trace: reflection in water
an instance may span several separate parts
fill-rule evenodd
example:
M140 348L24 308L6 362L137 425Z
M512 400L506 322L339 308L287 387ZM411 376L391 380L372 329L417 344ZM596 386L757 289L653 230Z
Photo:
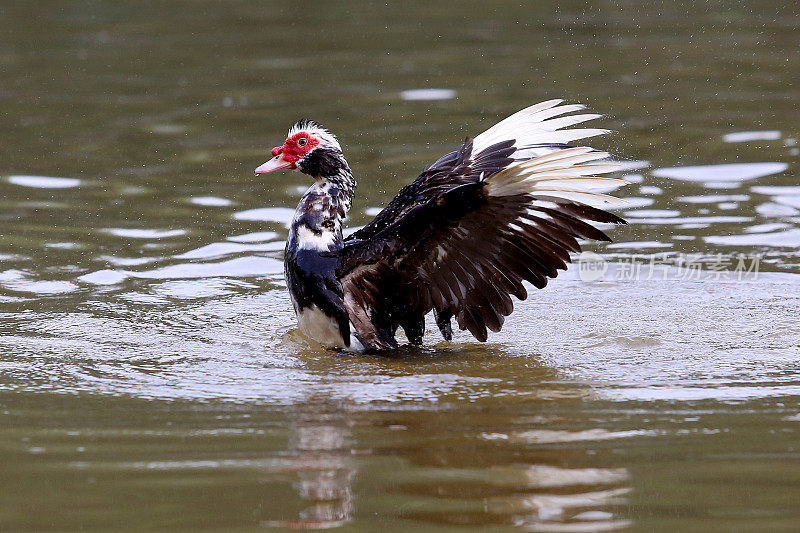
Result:
M629 526L632 522L625 518L622 510L628 503L626 496L630 491L630 476L626 468L568 468L550 465L515 465L510 467L492 469L502 474L491 483L510 487L512 479L520 492L506 496L496 496L488 500L488 507L493 514L511 516L511 524L533 531L611 531ZM486 435L490 439L500 439L508 443L549 444L634 438L649 433L643 430L610 432L600 428L575 432L543 429L530 430L510 435Z
M468 445L451 449L445 443L456 436L445 422L464 418L457 412L447 414L352 410L353 406L316 397L314 402L297 404L289 410L288 445L262 479L268 494L277 493L276 484L291 484L296 500L284 498L282 506L266 501L259 520L262 528L325 529L340 527L354 521L357 505L366 514L379 500L398 530L422 523L439 526L501 526L533 531L609 531L627 527L631 523L626 514L632 481L628 468L588 466L599 461L586 459L585 448L603 457L603 441L614 440L620 443L659 433L642 430L614 431L598 428L576 431L547 429L560 421L546 416L521 419L520 431L485 433ZM360 427L367 431L364 443L353 430ZM385 502L377 495L388 490ZM354 489L358 472L360 491Z
M340 413L325 415L299 412L289 426L289 445L286 453L291 465L288 469L295 477L292 484L298 496L307 506L299 512L297 519L264 519L260 524L265 527L280 527L302 529L327 529L341 526L353 520L355 505L352 485L357 472L351 456L352 450L351 437L346 418Z
M653 170L652 175L659 178L669 178L694 182L706 182L710 183L721 182L740 182L784 172L788 169L788 164L773 162L762 162L758 163L739 163L661 168Z
M522 527L527 530L538 531L568 531L572 532L591 531L609 531L623 528L632 524L629 520L615 518L615 514L601 509L619 507L628 503L624 497L630 490L626 488L615 489L574 494L540 494L511 498L493 504L503 507L506 512L510 511L514 513L513 525Z
M781 137L781 132L777 130L769 130L765 131L751 131L733 132L723 135L723 141L729 143L748 142L766 140L779 140Z
M27 187L47 189L60 189L77 187L81 185L81 179L72 178L36 176L22 175L12 175L7 178L8 182L12 184Z
M449 89L412 89L408 90L400 91L399 95L402 100L409 101L442 100L448 100L454 98L457 93L455 90Z
M442 525L481 526L516 526L525 530L548 531L606 531L626 527L632 522L624 516L623 511L628 503L627 495L632 491L627 484L629 476L624 469L572 469L541 465L516 465L484 471L480 477L483 484L461 473L457 478L461 483L470 484L474 496L468 499L452 496L452 488L446 484L438 485L434 479L429 491L440 491L441 496L418 500L404 515L407 519Z
M626 517L627 497L631 491L631 476L626 468L571 467L562 465L583 462L584 451L562 446L575 440L569 438L557 440L552 438L555 432L565 438L570 432L538 429L516 435L494 434L487 436L491 448L475 451L479 455L489 452L497 464L486 465L482 468L426 468L416 474L406 474L405 492L416 496L416 503L402 515L409 519L443 525L478 526L512 526L534 531L608 531L628 527L632 522ZM640 435L638 431L617 432L611 437L602 429L581 431L579 440L592 442L606 438L632 439ZM528 456L543 461L536 463L520 462L518 458ZM534 438L539 433L546 434L547 438Z

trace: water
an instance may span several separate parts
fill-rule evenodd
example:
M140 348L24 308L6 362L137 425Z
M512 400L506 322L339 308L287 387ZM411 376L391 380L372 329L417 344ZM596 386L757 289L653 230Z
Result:
M0 529L21 530L341 528L350 531L403 531L794 530L800 515L800 362L800 283L800 186L798 182L798 19L790 6L775 2L673 6L564 2L522 6L476 3L337 4L44 2L1 6L0 223ZM426 164L512 111L555 96L589 104L616 133L594 144L624 157L628 226L611 230L615 244L588 246L595 255L518 305L503 331L483 345L460 333L451 345L429 332L424 349L405 349L388 357L337 355L310 344L296 333L281 273L286 223L307 182L300 174L251 175L292 122L307 115L337 132L360 182L350 224L362 225Z

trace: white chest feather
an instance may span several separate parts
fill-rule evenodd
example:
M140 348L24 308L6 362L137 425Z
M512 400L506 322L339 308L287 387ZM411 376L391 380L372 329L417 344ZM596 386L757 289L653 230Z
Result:
M306 226L302 225L297 229L297 244L298 248L322 251L328 251L332 249L336 241L337 234L333 231L323 231L317 234Z
M340 348L344 348L344 343L338 325L335 320L327 315L315 305L303 309L297 314L299 328L304 334L323 345Z
M338 326L336 320L326 314L315 305L300 310L297 314L299 328L306 336L327 347L342 349L358 352L362 352L364 347L355 336L351 334L350 342L350 346L346 347ZM353 327L351 323L350 327L352 332Z

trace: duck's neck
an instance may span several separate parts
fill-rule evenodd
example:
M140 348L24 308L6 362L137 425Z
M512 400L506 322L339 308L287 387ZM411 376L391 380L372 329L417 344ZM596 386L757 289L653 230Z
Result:
M329 195L336 196L341 207L342 215L342 219L346 218L347 213L351 207L357 183L350 169L346 164L335 174L318 178L312 189L317 186L323 189L327 189Z
M334 174L317 178L315 182L305 193L298 205L292 225L287 248L293 245L300 249L312 249L324 252L336 250L342 246L342 225L351 206L356 184L350 169L345 165Z

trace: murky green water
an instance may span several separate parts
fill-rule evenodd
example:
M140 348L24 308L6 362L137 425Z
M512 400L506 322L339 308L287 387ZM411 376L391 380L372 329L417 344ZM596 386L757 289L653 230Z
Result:
M630 2L456 3L6 2L0 5L0 423L0 530L41 530L331 528L356 531L796 530L800 514L800 185L797 180L800 128L800 24L795 7L777 2L656 5ZM384 358L335 355L310 345L295 333L280 262L286 222L306 182L298 173L255 179L251 172L297 117L315 118L337 132L361 184L351 223L359 226L424 166L462 140L527 104L558 97L588 103L617 133L595 143L627 160L628 227L613 230L614 245L589 247L607 261L599 279L588 283L574 269L518 306L504 330L482 345L463 334L451 345L430 334L427 347Z

